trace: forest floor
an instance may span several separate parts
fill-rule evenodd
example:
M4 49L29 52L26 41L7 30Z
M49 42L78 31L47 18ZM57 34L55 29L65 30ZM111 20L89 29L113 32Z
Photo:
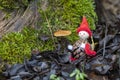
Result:
M95 50L97 53L97 55L93 57L88 57L85 55L82 56L77 60L73 62L70 62L69 58L70 54L68 50L67 50L65 46L63 48L63 43L59 43L55 45L58 46L57 50L51 51L45 51L41 52L37 50L33 50L31 53L31 57L32 58L28 59L25 58L23 63L19 64L9 65L10 64L5 64L4 68L0 74L0 80L50 80L51 77L55 79L51 79L52 80L75 80L76 76L70 77L70 74L78 70L75 69L79 69L78 74L83 73L87 75L80 75L83 76L78 78L82 78L84 80L120 80L120 34L118 25L120 24L119 22L114 24L112 20L111 23L104 22L104 19L102 19L97 26L95 31L93 31L93 37L95 44ZM104 11L104 13L99 12L99 16L103 17L107 17L109 21L109 18L113 20L112 15L110 18L110 14L112 12L108 12L109 14L109 15L101 15L106 13L106 11ZM60 42L64 42L67 46L67 42L70 42L66 39L61 39ZM104 7L100 8L97 7L98 11L105 10ZM114 10L110 10L108 11L112 11ZM1 61L0 59L0 63L2 63ZM99 1L98 4L100 4ZM97 1L99 0L95 0ZM112 1L114 0L110 0ZM62 55L61 53L62 51Z
M71 77L70 76L71 73L77 69L80 70L77 72L86 74L87 75L82 75L83 79L84 80L120 80L120 75L119 77L120 69L120 33L113 28L107 24L102 24L104 25L98 25L96 29L93 33L93 36L95 44L95 50L97 53L97 55L93 57L88 57L85 55L81 56L80 58L73 62L70 62L69 57L70 55L68 50L62 46L63 44L59 43L55 45L59 45L58 49L53 51L45 51L41 52L37 50L33 50L31 53L31 58L29 59L24 59L24 61L22 64L6 65L5 66L0 78L5 78L1 80L8 80L6 79L15 80L50 80L50 77L52 76L50 75L54 76L54 79L51 79L52 80L58 80L56 79L65 80L75 80L76 77L75 76ZM69 41L67 39L62 39L61 40L61 42L63 42L62 40L64 40L64 44L65 42L66 43ZM64 52L61 54L62 50ZM76 74L77 76L77 73Z

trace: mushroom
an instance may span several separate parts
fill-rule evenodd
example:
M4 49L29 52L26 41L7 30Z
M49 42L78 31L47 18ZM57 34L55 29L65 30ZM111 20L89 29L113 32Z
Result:
M71 34L71 31L67 30L59 30L55 32L54 35L54 36L59 37L63 36L67 36Z
M59 51L64 52L65 48L66 50L66 45L70 44L69 43L69 42L65 37L71 34L71 31L67 30L59 30L55 32L54 31L54 36L57 37L58 44L57 49Z

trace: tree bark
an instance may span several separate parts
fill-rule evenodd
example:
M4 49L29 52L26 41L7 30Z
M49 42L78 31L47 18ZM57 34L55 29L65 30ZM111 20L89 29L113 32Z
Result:
M30 3L28 7L24 10L25 9L20 9L10 13L9 16L3 12L1 10L0 13L0 35L2 35L9 32L17 31L21 31L23 27L28 26L32 26L33 27L37 26L36 23L37 19L38 21L38 14L39 16L38 12L37 7L38 0L32 0L34 1Z
M99 23L107 23L112 26L115 27L119 27L120 23L120 7L119 3L120 5L120 0L95 0L96 6L96 10L99 20L98 19Z

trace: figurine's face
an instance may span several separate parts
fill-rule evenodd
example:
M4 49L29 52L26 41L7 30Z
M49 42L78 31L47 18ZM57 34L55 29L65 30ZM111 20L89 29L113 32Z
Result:
M89 34L85 31L80 31L78 35L79 35L80 39L86 40L89 36Z

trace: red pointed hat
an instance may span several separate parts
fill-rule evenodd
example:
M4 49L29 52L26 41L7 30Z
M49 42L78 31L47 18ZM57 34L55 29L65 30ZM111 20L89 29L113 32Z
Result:
M84 31L88 32L88 33L91 38L92 34L92 33L89 27L87 20L85 16L83 16L82 22L79 28L77 29L77 33L81 32L79 31Z

